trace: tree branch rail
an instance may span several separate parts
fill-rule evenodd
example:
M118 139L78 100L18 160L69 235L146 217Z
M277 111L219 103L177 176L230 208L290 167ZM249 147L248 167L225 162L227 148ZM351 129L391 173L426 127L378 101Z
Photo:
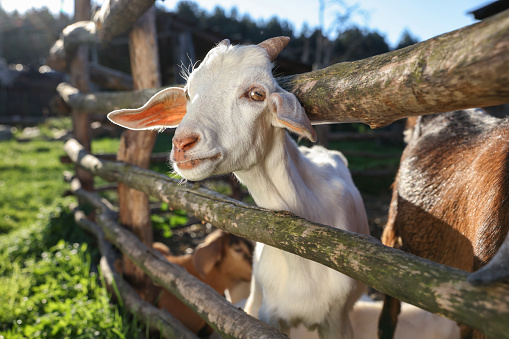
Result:
M326 265L385 293L434 313L442 315L485 332L491 338L509 338L509 285L500 282L487 287L475 287L467 282L468 273L460 270L435 263L383 245L374 238L344 231L304 220L283 211L272 211L245 204L195 184L179 184L177 180L158 173L117 162L103 161L86 153L74 139L65 144L64 149L72 160L81 167L107 180L122 182L131 187L166 202L171 208L184 209L192 213L198 218L226 231L278 248Z
M377 129L405 117L438 113L468 108L493 106L509 102L509 30L509 9L486 20L433 38L402 49L356 61L339 63L320 70L281 78L277 81L285 89L295 94L305 109L313 124L361 122ZM86 95L77 93L67 97L69 104L81 113L107 113L115 109L140 107L157 91L151 90L117 93L98 93ZM80 38L87 41L94 41L89 38ZM68 32L69 37L78 36Z

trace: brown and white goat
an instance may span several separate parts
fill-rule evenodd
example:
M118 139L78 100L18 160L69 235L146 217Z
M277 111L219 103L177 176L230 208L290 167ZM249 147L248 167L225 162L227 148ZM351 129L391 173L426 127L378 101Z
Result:
M474 284L485 284L508 277L508 268L502 251L494 257L506 237L509 227L509 120L494 118L479 109L471 109L409 119L409 142L402 155L400 166L394 186L388 221L382 236L382 243L440 263L470 272L476 271L492 260L488 267L494 267L491 273L483 271L470 276L469 281ZM399 306L397 300L387 296L380 322L381 338L392 338ZM464 328L463 337L483 338L483 334ZM509 245L507 240L502 247L506 252ZM387 329L383 324L390 324Z
M224 294L225 290L234 288L238 283L251 281L252 271L252 255L254 244L244 239L217 229L206 237L203 243L199 244L194 253L180 256L173 256L167 246L161 243L154 243L153 248L159 251L169 261L185 268L189 273L210 286L220 294ZM158 307L167 310L193 332L208 331L204 329L205 321L168 291L162 289L158 303Z

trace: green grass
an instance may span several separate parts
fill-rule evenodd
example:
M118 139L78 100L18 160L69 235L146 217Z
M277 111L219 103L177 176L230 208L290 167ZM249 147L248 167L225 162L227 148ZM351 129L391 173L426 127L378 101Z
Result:
M54 210L59 204L68 199L62 198L62 194L69 186L62 180L62 172L72 167L60 165L59 156L63 155L61 142L34 141L21 143L14 141L8 141L0 144L0 193L0 234L9 232L17 228L22 228L32 225L48 210Z
M0 338L30 338L35 337L58 338L134 338L145 329L120 306L112 303L110 295L102 285L97 266L99 255L94 239L76 225L68 206L76 199L62 195L70 187L63 181L62 172L73 169L73 165L62 165L58 158L63 155L63 141L44 141L55 129L69 127L69 119L54 119L41 126L41 136L31 142L0 141L0 306ZM187 223L187 214L181 210L166 214L154 215L152 219L155 231L165 237L172 236L172 228ZM373 142L332 143L331 148L342 150L357 150L382 153L396 153L401 151L401 146L378 145ZM348 157L351 170L364 170L372 168L397 166L398 159L371 160L357 157ZM114 153L118 150L119 138L103 138L92 141L92 151L99 153ZM360 189L374 190L377 185L387 191L392 179L354 177ZM171 135L159 134L153 152L168 152L171 147ZM211 182L207 186L227 194L230 187L221 182ZM172 171L165 163L152 165L151 169L167 174ZM107 182L99 178L95 178L96 187ZM105 192L108 198L115 199L115 192Z
M110 305L110 297L105 289L100 286L97 272L91 271L91 257L87 249L86 243L82 245L78 243L70 244L63 240L56 245L37 255L18 257L11 263L8 274L0 278L0 290L1 302L3 306L0 310L0 318L1 330L6 338L43 337L61 338L65 337L81 338L111 337L112 334L125 332L123 319L117 307ZM5 250L2 254L4 261L9 254Z
M384 144L378 143L372 140L367 140L363 141L353 141L335 142L331 143L330 147L341 151L366 152L381 155L398 155L394 157L381 159L358 156L347 155L350 171L366 171L380 169L388 170L390 174L381 176L353 175L353 179L359 190L363 193L376 194L389 191L394 179L399 165L400 157L403 148L403 144Z
M122 308L112 303L110 295L102 286L96 265L99 257L94 238L82 231L75 223L68 207L75 198L61 196L68 188L62 177L62 171L72 169L72 165L62 165L58 159L63 154L63 142L36 140L22 143L14 141L0 142L0 306L0 338L116 338L134 338L144 328ZM110 140L104 144L115 144Z

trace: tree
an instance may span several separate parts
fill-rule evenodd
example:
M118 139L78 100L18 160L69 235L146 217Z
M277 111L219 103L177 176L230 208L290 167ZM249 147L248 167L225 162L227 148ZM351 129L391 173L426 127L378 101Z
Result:
M37 68L45 63L45 58L48 53L51 46L57 39L61 30L70 23L70 19L64 14L57 18L50 13L46 7L39 9L32 9L21 15L16 11L10 14L0 11L0 34L2 34L2 56L9 63L19 63L32 66L33 68Z
M333 63L363 59L375 55L385 53L389 51L389 47L385 40L386 39L377 32L372 32L361 29L357 27L353 27L343 32L334 43L333 56Z
M400 49L414 44L420 41L419 40L418 38L413 36L408 29L405 29L402 34L398 43L398 44L395 49Z

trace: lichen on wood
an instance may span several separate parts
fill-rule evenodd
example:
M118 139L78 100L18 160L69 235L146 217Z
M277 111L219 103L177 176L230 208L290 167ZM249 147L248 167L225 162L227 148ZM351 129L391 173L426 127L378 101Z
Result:
M228 302L213 289L189 274L181 267L168 261L157 251L147 247L134 235L116 222L110 205L96 194L85 191L79 188L75 180L71 185L71 190L77 196L85 200L99 211L96 224L82 216L77 220L81 226L94 233L101 240L107 239L116 246L123 254L128 256L134 263L150 276L154 282L170 291L178 298L196 312L225 338L287 338L282 333L256 319L250 317L241 310ZM131 303L127 306L132 309L136 315L140 317L153 327L161 320L167 325L161 328L165 337L186 338L195 338L172 317L164 311L157 312L138 297L133 297L134 292L117 274L117 280L123 290L130 299L126 301ZM113 263L101 262L110 274L115 274L111 269ZM101 250L103 254L108 251L108 243L100 242ZM139 309L143 307L143 312Z
M248 205L197 185L183 184L164 175L116 162L103 161L86 154L79 144L72 140L65 144L65 149L71 159L91 172L108 180L119 181L168 203L171 207L183 209L193 213L197 217L231 233L270 245L320 263L346 274L392 296L485 332L491 338L509 338L509 285L500 283L485 287L474 287L466 281L468 273L460 270L442 265L383 245L377 240L371 237L357 234L314 223L292 215L288 212L266 210L255 206Z
M438 113L467 108L492 106L509 102L509 30L509 10L486 20L405 48L358 61L341 63L317 71L281 78L278 83L285 89L296 94L313 123L362 122L374 127L381 127L404 117L426 114Z
M320 70L276 79L279 84L285 89L295 94L305 109L313 124L334 123L363 122L374 128L381 127L404 117L437 113L468 108L492 106L509 102L509 19L509 11L505 11L489 19L399 50L352 62L339 63ZM120 102L114 94L98 93L97 97L107 102L111 100L118 104L97 109L98 105L92 105L92 97L80 98L76 94L74 104L89 102L89 109L82 110L89 112L93 109L106 114L112 106L119 108L140 107L156 91L149 91L150 96L140 92L125 93L133 102Z

